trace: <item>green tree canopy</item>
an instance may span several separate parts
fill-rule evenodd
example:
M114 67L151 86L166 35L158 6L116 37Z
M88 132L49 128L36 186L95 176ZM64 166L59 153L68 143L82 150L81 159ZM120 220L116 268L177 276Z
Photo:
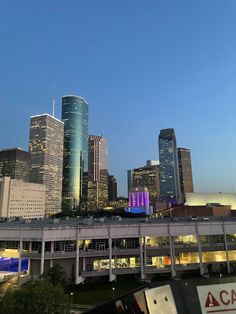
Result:
M66 275L63 269L59 264L55 264L54 266L49 268L48 271L44 272L42 276L40 278L44 280L46 280L54 286L59 285L60 285L64 287L66 286Z
M0 307L0 313L15 314L65 314L69 313L69 301L67 297L64 293L62 286L58 285L53 285L47 281L43 280L39 281L25 285L21 290L17 290L13 292L6 294L3 298Z

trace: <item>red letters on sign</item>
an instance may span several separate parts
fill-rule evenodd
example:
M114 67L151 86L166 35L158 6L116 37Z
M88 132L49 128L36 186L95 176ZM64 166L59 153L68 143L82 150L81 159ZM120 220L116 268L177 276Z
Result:
M228 305L230 304L230 300L229 293L227 291L223 290L219 293L221 303L225 304L223 305Z
M236 294L235 290L232 290L231 293L231 302L233 305L236 300Z

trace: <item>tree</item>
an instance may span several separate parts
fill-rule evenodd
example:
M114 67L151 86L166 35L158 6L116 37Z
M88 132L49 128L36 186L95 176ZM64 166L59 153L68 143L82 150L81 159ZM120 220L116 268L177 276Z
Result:
M56 314L65 314L69 313L69 301L67 297L64 293L63 288L59 285L54 285L44 280L38 281L25 285L21 290L17 290L13 292L6 294L3 298L0 307L0 313L17 314Z
M59 285L60 285L63 287L67 286L66 285L66 275L62 267L58 264L57 264L52 267L49 268L48 271L44 272L42 276L40 277L42 280L46 280L54 286Z

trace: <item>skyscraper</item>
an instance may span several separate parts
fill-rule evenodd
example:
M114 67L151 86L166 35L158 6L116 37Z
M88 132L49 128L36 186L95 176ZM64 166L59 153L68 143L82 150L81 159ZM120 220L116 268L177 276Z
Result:
M64 148L63 171L63 176L62 195L63 199L62 206L64 210L72 210L78 208L84 208L87 200L88 160L88 103L81 97L72 95L62 96L62 120L64 123Z
M178 159L179 165L180 181L180 185L182 194L185 195L185 193L192 193L193 191L193 179L192 174L191 157L190 150L186 148L178 148Z
M89 172L88 177L88 210L102 209L107 205L108 199L108 147L106 139L101 136L93 135L89 135L89 143L88 168Z
M0 151L0 177L6 176L11 177L11 179L23 180L24 181L29 181L29 158L30 154L20 148L13 148L11 149L5 149Z
M181 201L180 183L179 176L179 170L177 150L175 133L174 129L170 128L168 129L164 129L160 131L159 138L159 149L160 171L160 185L161 197L162 201L170 202L171 198L172 200L177 202Z
M61 211L62 178L63 152L63 139L64 127L62 122L54 117L47 114L44 114L31 117L30 124L29 153L30 151L30 182L39 183L46 185L46 205L45 212L48 214L53 214Z

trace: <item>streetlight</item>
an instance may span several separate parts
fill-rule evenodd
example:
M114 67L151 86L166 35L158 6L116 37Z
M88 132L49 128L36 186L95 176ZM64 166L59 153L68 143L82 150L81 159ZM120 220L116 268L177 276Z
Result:
M70 293L71 299L71 304L73 304L73 292Z
M114 300L115 292L115 287L112 287L112 294Z

